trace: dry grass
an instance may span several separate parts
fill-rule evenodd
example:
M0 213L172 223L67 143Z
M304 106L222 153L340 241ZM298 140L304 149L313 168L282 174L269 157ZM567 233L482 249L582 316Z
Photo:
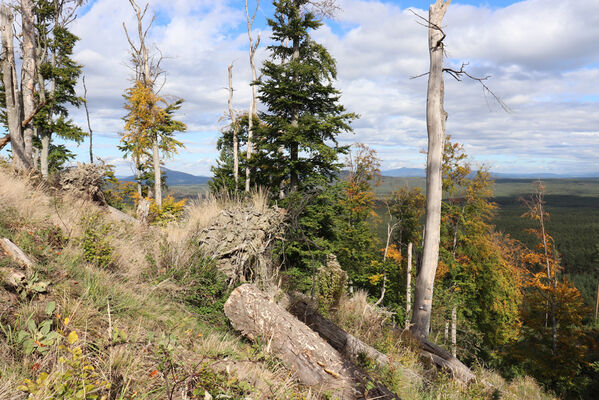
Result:
M161 354L157 343L166 340L172 343L169 351L181 374L190 373L201 363L208 363L213 369L229 371L231 380L235 376L255 387L251 399L320 398L297 384L290 373L272 358L256 348L230 334L205 325L185 306L175 301L169 292L178 290L174 282L156 283L150 273L153 260L185 265L198 247L189 245L198 231L206 227L226 207L235 207L240 199L211 197L188 204L184 219L162 227L145 227L134 222L121 221L95 204L77 199L65 194L55 194L43 185L36 184L36 178L18 176L0 166L0 211L10 211L12 221L0 221L11 226L10 230L16 236L27 230L34 236L37 230L50 225L58 227L69 239L60 252L40 254L45 261L34 268L40 276L51 282L49 293L24 302L13 296L15 304L5 309L14 310L16 318L0 315L1 324L14 324L11 329L23 329L30 316L38 323L45 318L43 311L49 300L57 303L54 329L76 330L85 354L102 378L113 383L112 395L116 399L129 398L135 391L140 399L165 399L165 381L160 373L154 377L149 374L159 367ZM34 379L42 371L51 372L51 379L60 379L61 366L54 351L41 355L24 356L20 349L0 332L0 399L16 399L26 398L16 387L26 378ZM99 268L83 260L80 240L85 230L82 221L90 215L98 215L97 224L110 227L106 237L114 253L114 266L109 269ZM267 205L266 195L260 191L243 201L260 210ZM49 398L51 394L41 392L31 398ZM70 318L67 327L64 318Z

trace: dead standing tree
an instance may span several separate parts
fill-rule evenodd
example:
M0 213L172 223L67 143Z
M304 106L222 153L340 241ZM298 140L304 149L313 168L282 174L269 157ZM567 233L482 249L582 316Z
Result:
M484 82L488 76L482 78L473 76L464 69L467 64L463 63L459 69L443 68L445 34L441 26L445 14L452 0L437 0L430 6L428 19L413 13L423 21L428 29L428 36L430 63L430 71L417 77L428 75L427 104L427 124L428 140L426 194L426 218L422 259L422 265L416 280L411 330L414 335L421 339L426 339L430 328L434 282L439 255L442 190L442 170L443 152L446 136L446 126L447 114L444 108L444 87L443 72L447 73L460 82L463 77L479 82L485 94L489 93L505 112L509 111L507 105L486 86Z
M443 107L444 95L443 68L444 39L445 35L441 28L443 18L452 0L436 0L435 4L430 6L428 24L428 35L430 62L430 67L427 96L427 121L428 143L426 191L426 218L422 266L417 278L414 296L414 305L411 329L418 338L427 338L429 329L433 294L433 285L438 262L440 234L442 187L442 154L445 137L445 123L448 116Z
M246 0L245 5L249 43L249 58L252 76L252 84L251 82L252 96L248 116L248 128L247 151L247 163L245 171L246 176L245 185L245 191L249 193L250 187L250 162L253 150L253 126L254 118L257 114L257 92L255 84L257 77L255 61L254 59L257 48L260 42L260 34L258 33L255 43L253 40L252 33L252 27L255 20L256 14L259 7L259 0L256 1L256 7L251 17L250 16L248 6L248 1Z
M231 127L233 135L233 170L235 185L235 191L239 190L238 189L239 175L239 160L238 149L239 145L238 134L238 127L235 112L233 108L233 95L234 91L233 86L233 80L232 76L233 62L228 66L228 108L229 116L231 120ZM246 179L249 179L249 175L246 170ZM247 188L247 182L246 185Z
M2 71L3 85L5 89L7 118L14 166L20 170L25 170L33 167L32 151L33 147L33 135L32 120L37 111L35 103L35 73L36 69L35 54L35 37L33 13L34 6L32 0L21 0L22 36L22 64L20 82L16 72L13 24L14 18L12 10L5 4L0 5L0 24L2 48Z

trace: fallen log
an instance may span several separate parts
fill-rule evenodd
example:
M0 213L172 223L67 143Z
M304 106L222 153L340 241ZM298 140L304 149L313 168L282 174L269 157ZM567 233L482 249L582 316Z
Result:
M382 385L373 384L369 377L332 347L307 326L269 298L266 294L251 284L245 284L235 289L225 304L224 311L234 328L253 341L260 341L265 344L266 351L274 353L295 375L300 382L317 390L334 394L338 399L399 399Z
M443 369L450 372L454 378L466 384L471 382L476 379L476 375L471 370L455 357L447 351L434 343L429 341L426 339L420 339L419 338L422 350L422 356L432 361L434 364Z
M31 268L33 266L33 262L29 258L20 248L7 238L0 239L0 244L4 250L13 260L27 268Z
M365 357L375 362L381 367L387 367L390 363L389 357L370 346L354 336L348 333L331 321L325 318L316 311L305 299L295 296L290 299L290 303L288 307L289 312L317 333L324 339L335 349L354 363L359 365L364 362ZM407 368L403 368L398 365L402 372L419 381L423 381L423 377Z

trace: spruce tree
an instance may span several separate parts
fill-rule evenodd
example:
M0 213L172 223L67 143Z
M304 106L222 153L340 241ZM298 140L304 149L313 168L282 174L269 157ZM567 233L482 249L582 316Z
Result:
M336 62L323 46L310 39L310 31L319 28L323 23L307 8L309 0L276 0L274 18L268 20L275 44L268 47L271 54L269 60L265 61L261 70L263 78L257 84L260 91L259 99L266 109L260 115L262 125L258 132L255 157L260 159L260 163L255 163L255 175L263 182L268 181L271 189L276 193L283 192L302 191L329 183L336 178L342 164L338 160L339 154L347 152L347 147L338 145L337 136L343 132L351 132L350 122L358 116L347 111L339 102L340 92L331 84L336 77Z
M68 106L81 106L81 99L75 92L76 83L82 72L82 66L76 63L72 57L74 47L79 38L68 30L68 26L72 19L72 14L79 5L77 1L56 2L49 0L38 0L35 4L36 31L38 48L36 53L38 58L37 83L37 95L40 108L34 119L34 125L36 133L35 144L41 152L40 167L43 176L47 176L49 171L62 167L67 160L74 158L74 154L67 150L65 146L52 144L53 133L65 140L73 140L79 144L87 134L68 118Z

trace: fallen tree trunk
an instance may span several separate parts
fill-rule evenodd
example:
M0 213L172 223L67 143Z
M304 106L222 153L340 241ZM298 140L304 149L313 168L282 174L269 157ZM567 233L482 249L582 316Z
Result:
M471 370L455 357L453 356L447 351L434 343L431 342L426 339L420 339L423 357L433 361L434 364L441 368L450 372L454 378L466 384L467 384L476 379L475 375Z
M297 297L290 299L289 312L316 332L334 348L354 363L359 365L363 362L365 357L375 362L381 367L387 367L390 363L389 357L370 346L354 336L348 333L331 321L325 318L316 311L306 300ZM419 381L423 381L423 377L409 369L397 366L401 368L402 372Z
M20 248L7 238L2 238L4 239L0 239L0 245L9 256L14 260L20 264L30 269L33 265L32 261L29 258Z
M382 385L376 385L370 390L366 389L373 386L368 376L341 355L307 326L269 298L266 294L252 285L246 284L234 289L224 307L225 314L230 320L234 328L253 341L263 341L267 350L275 354L295 375L300 382L323 392L334 393L337 398L350 399L376 398L381 399L399 399Z

